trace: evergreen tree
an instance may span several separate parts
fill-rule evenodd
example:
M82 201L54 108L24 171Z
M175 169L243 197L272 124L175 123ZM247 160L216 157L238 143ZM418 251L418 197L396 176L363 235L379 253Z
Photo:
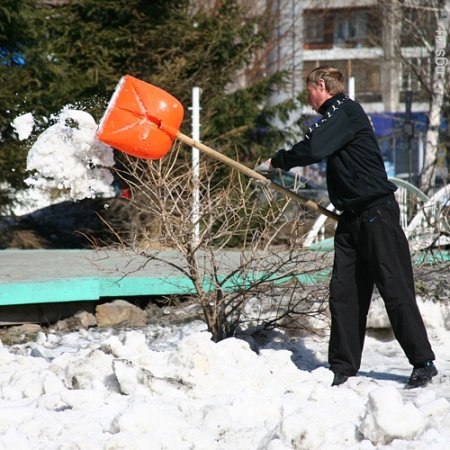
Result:
M246 18L236 1L223 2L216 11L192 10L189 0L167 0L160 2L141 0L79 0L60 7L50 7L33 0L3 0L0 10L0 47L11 55L18 51L25 59L25 65L6 63L0 64L0 129L2 136L0 159L0 182L6 182L14 188L24 187L26 154L32 142L19 143L10 125L11 120L22 113L32 112L37 119L56 113L66 104L74 104L100 118L121 75L129 74L163 88L179 99L187 108L190 104L191 88L198 85L202 90L202 140L216 148L251 164L263 153L269 154L284 138L283 133L273 127L270 121L273 114L291 108L292 102L279 106L276 112L264 105L272 89L282 86L282 73L261 79L245 89L230 90L239 72L249 65L255 52L266 45L270 34L257 25L261 17ZM189 135L190 119L187 113L183 130Z
M12 129L10 123L15 117L23 112L23 100L21 96L25 94L27 81L24 80L23 53L26 42L30 42L31 37L25 17L35 4L33 0L4 0L0 6L0 212L4 205L13 201L8 186L23 187L24 169L24 164L27 152L12 134Z

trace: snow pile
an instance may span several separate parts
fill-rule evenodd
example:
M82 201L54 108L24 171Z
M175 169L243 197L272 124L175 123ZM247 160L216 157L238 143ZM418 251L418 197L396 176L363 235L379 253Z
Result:
M60 335L40 333L34 343L0 349L0 448L182 449L286 450L309 449L411 449L442 450L450 440L450 408L447 398L449 384L445 377L436 377L434 383L426 388L405 391L403 387L410 370L404 356L396 350L395 341L383 342L367 338L368 366L380 372L372 373L363 372L340 387L331 387L332 374L326 367L327 340L316 338L289 343L294 353L283 348L288 340L273 341L257 354L244 341L232 338L214 344L201 321L173 328L154 325L135 331L92 330ZM444 361L450 362L445 344L449 336L447 331L438 351ZM438 367L442 374L446 368L439 358Z
M404 404L400 394L395 388L390 386L380 388L370 392L368 398L368 405L366 414L361 424L360 430L364 436L374 443L378 443L385 444L397 438L412 440L424 430L426 424L424 415L411 403Z
M97 125L93 117L88 112L66 108L58 115L56 123L39 135L29 152L27 160L27 170L36 171L34 175L25 180L29 186L48 191L56 189L61 190L68 189L71 198L77 200L102 196L114 196L114 191L112 186L113 176L109 168L114 165L114 161L112 148L100 142L96 137Z

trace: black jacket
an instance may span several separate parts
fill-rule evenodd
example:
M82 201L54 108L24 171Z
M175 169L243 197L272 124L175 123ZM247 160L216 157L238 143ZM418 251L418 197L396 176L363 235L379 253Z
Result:
M372 126L362 107L344 94L337 94L323 103L319 109L322 119L311 127L305 135L305 139L295 145L289 150L280 149L271 160L273 167L287 170L297 166L304 166L317 163L326 158L327 162L327 185L331 201L337 210L348 211L358 211L383 203L390 198L397 187L388 180L381 154Z

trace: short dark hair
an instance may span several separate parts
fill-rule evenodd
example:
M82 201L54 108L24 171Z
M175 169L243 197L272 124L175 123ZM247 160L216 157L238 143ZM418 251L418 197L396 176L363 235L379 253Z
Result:
M306 80L306 84L312 84L317 85L320 79L324 79L326 90L329 94L334 95L344 92L344 77L341 71L335 67L331 66L320 66L311 71Z

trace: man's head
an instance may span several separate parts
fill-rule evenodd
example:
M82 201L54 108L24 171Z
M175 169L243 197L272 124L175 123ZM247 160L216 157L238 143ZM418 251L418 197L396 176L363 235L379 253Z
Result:
M322 66L314 69L308 76L306 80L306 85L308 92L308 102L316 112L326 100L339 93L344 92L344 79L342 73L336 68L332 66Z

